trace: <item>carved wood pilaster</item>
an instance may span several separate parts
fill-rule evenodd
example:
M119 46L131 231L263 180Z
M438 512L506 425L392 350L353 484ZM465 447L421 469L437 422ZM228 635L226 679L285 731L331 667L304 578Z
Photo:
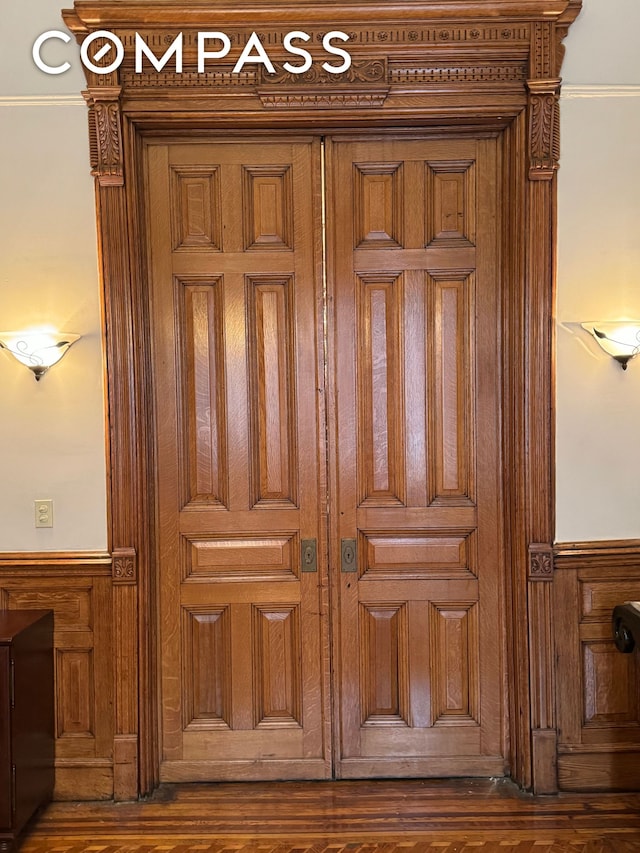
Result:
M536 543L529 546L528 618L530 655L532 756L532 779L534 792L540 794L550 794L557 792L557 733L555 687L556 670L553 613L553 548L551 544Z
M137 588L130 584L116 584L113 588L113 605L115 632L114 641L115 707L114 762L114 800L127 800L137 797L139 788L138 775L138 684L139 675L138 654L138 613Z
M124 182L122 128L119 97L121 92L121 86L88 89L83 94L89 108L89 125L90 155L92 170L91 174L95 176L101 186L122 186Z
M528 98L528 131L529 175L530 180L551 180L558 167L560 149L559 126L559 106L560 78L543 80L527 80Z
M529 654L529 698L531 733L531 765L533 790L537 793L552 793L557 790L557 736L555 706L555 657L553 637L553 611L551 603L553 573L552 542L554 531L553 396L552 372L556 182L552 180L555 166L537 171L530 160L529 179L526 186L528 221L526 232L525 295L525 323L524 330L525 352L525 480L527 561L527 611ZM549 90L544 81L534 81L536 95ZM532 114L530 110L528 131L529 145L532 144ZM548 143L552 137L547 128L544 135ZM545 81L557 86L558 81ZM558 108L554 100L553 113Z
M555 694L555 651L553 625L552 584L529 581L528 586L528 613L530 656L530 703L532 742L532 771L533 791L538 794L548 794L557 792L557 763L556 759L557 745ZM545 553L542 563L546 564L547 551Z
M525 434L526 438L525 449L526 540L528 549L530 543L550 543L554 535L554 486L552 449L553 445L553 384L551 371L553 342L555 181L527 181L526 203L528 212L525 249L524 307L525 313L524 338L526 371L524 395ZM545 560L538 557L537 562L545 566Z
M139 793L138 725L139 649L139 613L138 586L140 545L142 533L138 517L139 465L138 449L141 445L136 398L136 335L132 298L130 245L131 230L127 215L127 191L123 178L122 125L116 95L118 87L108 87L112 95L104 101L98 100L97 116L102 115L110 128L111 142L102 144L98 133L98 168L95 170L102 281L105 303L106 341L110 468L110 537L112 545L112 586L114 637L113 649L114 663L114 798L121 800L135 798ZM101 150L108 161L100 167Z

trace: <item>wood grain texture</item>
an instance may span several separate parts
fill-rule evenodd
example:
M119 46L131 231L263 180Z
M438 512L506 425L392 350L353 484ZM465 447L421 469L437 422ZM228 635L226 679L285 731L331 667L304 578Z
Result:
M444 141L387 135L383 140L331 138L328 144L328 252L331 259L328 376L335 385L330 412L329 448L335 477L329 514L334 550L342 539L358 541L358 572L332 574L335 689L340 714L336 719L337 777L463 775L505 772L502 746L506 738L502 669L504 665L500 547L499 413L500 384L495 329L498 322L498 296L492 271L498 261L493 212L496 206L495 145L457 138ZM435 209L430 196L433 173L441 162L446 175L459 162L468 185L467 192L442 190ZM461 206L469 220L480 223L473 233L478 245L454 237L436 242L427 235L440 234L451 208L457 223ZM452 548L453 558L446 561L437 541L453 542L465 530L468 546ZM343 224L368 218L371 226L352 230ZM369 184L374 175L386 178L375 193ZM378 237L363 241L362 232ZM427 541L435 546L432 560Z
M114 722L110 709L113 692L113 659L111 561L108 555L97 553L79 555L54 553L40 554L1 555L0 610L51 609L54 614L55 717L56 721L55 798L70 799L84 796L94 799L111 797L113 792L113 746Z
M318 140L184 142L149 146L146 165L150 216L148 245L152 263L152 332L159 361L155 373L160 570L159 658L162 717L161 774L166 781L242 778L324 778L328 773L328 743L324 736L327 665L319 654L327 613L319 599L328 568L321 558L319 574L300 571L301 540L321 540L326 500L321 491L324 450L317 400L325 379L319 371L322 315L318 305L321 286L314 263L321 209L313 193L319 165ZM225 202L211 215L220 217L221 243L192 246L171 240L172 177L176 170L190 174L214 170Z
M468 780L451 782L397 781L379 782L301 783L163 786L150 799L134 804L52 804L32 825L21 846L21 853L233 853L402 853L615 853L630 853L640 848L640 795L567 795L539 798L520 793L511 783Z
M564 790L636 790L640 785L638 759L640 755L640 661L636 653L626 655L618 652L613 641L611 618L614 605L640 597L640 542L559 543L555 549L556 573L553 602L557 656L558 759L559 783Z
M124 676L138 672L137 683L118 682L115 727L125 738L140 735L140 790L147 793L159 779L156 673L160 670L155 621L159 603L157 549L153 405L154 383L151 357L147 259L143 246L147 212L141 175L148 130L157 135L238 133L362 131L379 137L396 127L422 128L440 139L462 130L469 138L496 135L500 151L492 179L499 182L503 305L498 325L503 346L502 374L500 466L493 457L478 472L478 483L503 471L505 577L503 577L510 642L507 647L510 720L509 760L517 778L527 786L532 780L529 673L549 671L549 659L529 660L527 597L527 550L530 542L551 543L553 434L549 426L552 375L550 323L553 300L554 174L558 152L556 86L563 54L562 41L581 8L580 0L445 0L441 3L323 3L312 0L274 5L264 0L217 4L214 12L204 4L78 1L64 19L80 41L96 28L115 32L125 43L125 61L119 71L103 76L88 72L91 162L98 181L98 213L105 314L110 425L110 540L116 549L133 549L137 567L136 593L118 592L113 611L133 637L120 635L120 622L111 623ZM234 32L234 51L254 28L263 34L277 69L271 76L253 67L235 78L226 66L213 66L200 76L195 71L196 31L213 27ZM432 239L436 267L448 242L474 242L468 172L448 167L437 173L437 224L423 235L422 247ZM354 64L343 76L324 73L321 41L312 39L313 66L303 80L283 70L282 36L293 27L321 32L337 28L349 32ZM233 226L259 254L280 255L264 247L287 241L287 215L280 201L287 178L281 173L254 178L254 221ZM367 195L367 234L405 241L407 228L417 221L425 232L424 207L414 199L403 211L387 209L395 178L389 172ZM191 175L180 192L187 214L187 255L197 255L202 241L214 247L216 206L210 180ZM186 32L184 74L134 71L134 32L158 47L179 31ZM437 490L420 472L426 470L430 450L419 442L409 446L412 463L406 479L406 498L420 505ZM429 425L424 382L406 378L403 393L414 395L415 407L406 420L408 435L422 434ZM228 448L229 504L241 505L248 466L230 435ZM415 315L405 317L407 337L424 348L426 307L414 299ZM249 425L241 407L247 384L229 376L229 398L240 431ZM230 332L242 329L241 299L229 299ZM450 482L460 471L460 432L454 436L459 456L445 473ZM451 377L461 365L446 364L448 412L452 411ZM322 429L322 399L304 415ZM532 702L539 712L554 691L550 682ZM478 538L476 566L491 553L490 541ZM469 270L473 246L465 246L457 257L462 270ZM202 517L189 531L189 536L212 533ZM320 239L316 230L313 266L320 277ZM496 335L496 322L481 336L486 347ZM172 309L158 335L169 340ZM487 657L501 654L493 640L485 640ZM404 288L415 295L422 285L408 277ZM411 619L427 632L424 614L413 612ZM278 430L269 429L269 447L277 449ZM211 271L197 265L188 274L201 277ZM415 651L419 669L425 666L426 652ZM311 192L318 203L321 189L317 177ZM199 466L209 450L207 440L200 447ZM157 423L167 423L172 412L160 411ZM312 530L316 519L308 512L303 523ZM383 216L373 211L381 199L387 208ZM535 626L536 636L544 636L550 625ZM321 630L321 644L326 652L328 633ZM324 476L322 463L314 474L320 482ZM323 587L318 600L325 605L327 593ZM384 413L383 400L377 400L376 412ZM478 186L489 177L475 174ZM529 182L545 188L530 192ZM340 554L334 542L331 560ZM204 462L204 484L210 473Z

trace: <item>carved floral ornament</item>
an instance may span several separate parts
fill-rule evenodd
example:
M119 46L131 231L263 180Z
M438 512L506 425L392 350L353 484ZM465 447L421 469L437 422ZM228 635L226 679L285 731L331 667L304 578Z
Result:
M114 584L132 585L137 583L137 554L134 548L117 548L113 550L112 559L112 579Z
M544 543L534 543L529 546L529 566L528 579L531 581L552 581L554 572L553 557L553 547Z
M486 121L500 113L503 126L524 109L528 110L529 177L549 181L557 168L559 74L563 51L561 42L580 9L582 0L443 0L436 4L423 0L408 1L399 6L346 2L338 7L303 0L296 6L286 6L288 25L273 24L286 8L269 9L265 0L254 0L250 8L212 3L138 3L80 0L62 16L94 64L85 68L89 89L92 168L101 185L121 185L124 179L122 160L122 112L134 108L139 116L178 107L188 109L196 124L197 114L222 117L288 111L293 117L322 110L320 118L343 122L345 108L359 116L362 122L384 115L394 124L410 108L412 115L455 121L455 113L469 115L468 100ZM117 41L110 49L108 35ZM91 39L91 50L83 45Z

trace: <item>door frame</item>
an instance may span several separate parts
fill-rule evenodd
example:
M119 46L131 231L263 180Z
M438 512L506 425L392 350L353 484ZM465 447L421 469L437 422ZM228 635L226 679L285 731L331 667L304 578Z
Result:
M95 177L100 269L103 292L108 415L109 537L112 565L114 660L114 798L126 799L150 792L159 782L157 651L152 629L156 619L153 368L150 340L144 229L143 145L148 135L225 135L238 130L246 134L370 132L412 130L434 134L501 135L503 317L500 331L502 346L504 516L508 649L509 765L513 780L541 794L557 791L554 662L552 613L554 506L554 401L553 336L560 73L563 40L581 8L581 0L406 0L403 4L305 1L279 3L275 11L267 0L150 3L80 0L62 15L79 42L98 29L117 34L126 49L121 67L104 75L86 69L91 166ZM228 31L236 49L256 30L276 62L276 73L268 76L259 66L234 77L232 63L199 76L195 70L197 31ZM186 71L134 72L134 44L137 33L161 55L179 31L184 34ZM347 32L353 65L342 75L321 72L323 33L336 30ZM286 72L281 65L293 58L282 49L283 34L293 30L309 32L314 65L304 76Z

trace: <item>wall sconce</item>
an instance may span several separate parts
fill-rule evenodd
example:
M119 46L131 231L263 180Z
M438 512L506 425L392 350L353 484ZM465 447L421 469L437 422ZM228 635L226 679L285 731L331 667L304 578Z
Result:
M61 360L73 343L80 339L80 335L47 330L0 332L0 348L4 349L32 371L37 382L49 368Z
M596 321L581 324L586 331L591 333L602 349L619 363L623 370L627 370L627 365L630 360L640 353L640 321L614 321L600 322Z

